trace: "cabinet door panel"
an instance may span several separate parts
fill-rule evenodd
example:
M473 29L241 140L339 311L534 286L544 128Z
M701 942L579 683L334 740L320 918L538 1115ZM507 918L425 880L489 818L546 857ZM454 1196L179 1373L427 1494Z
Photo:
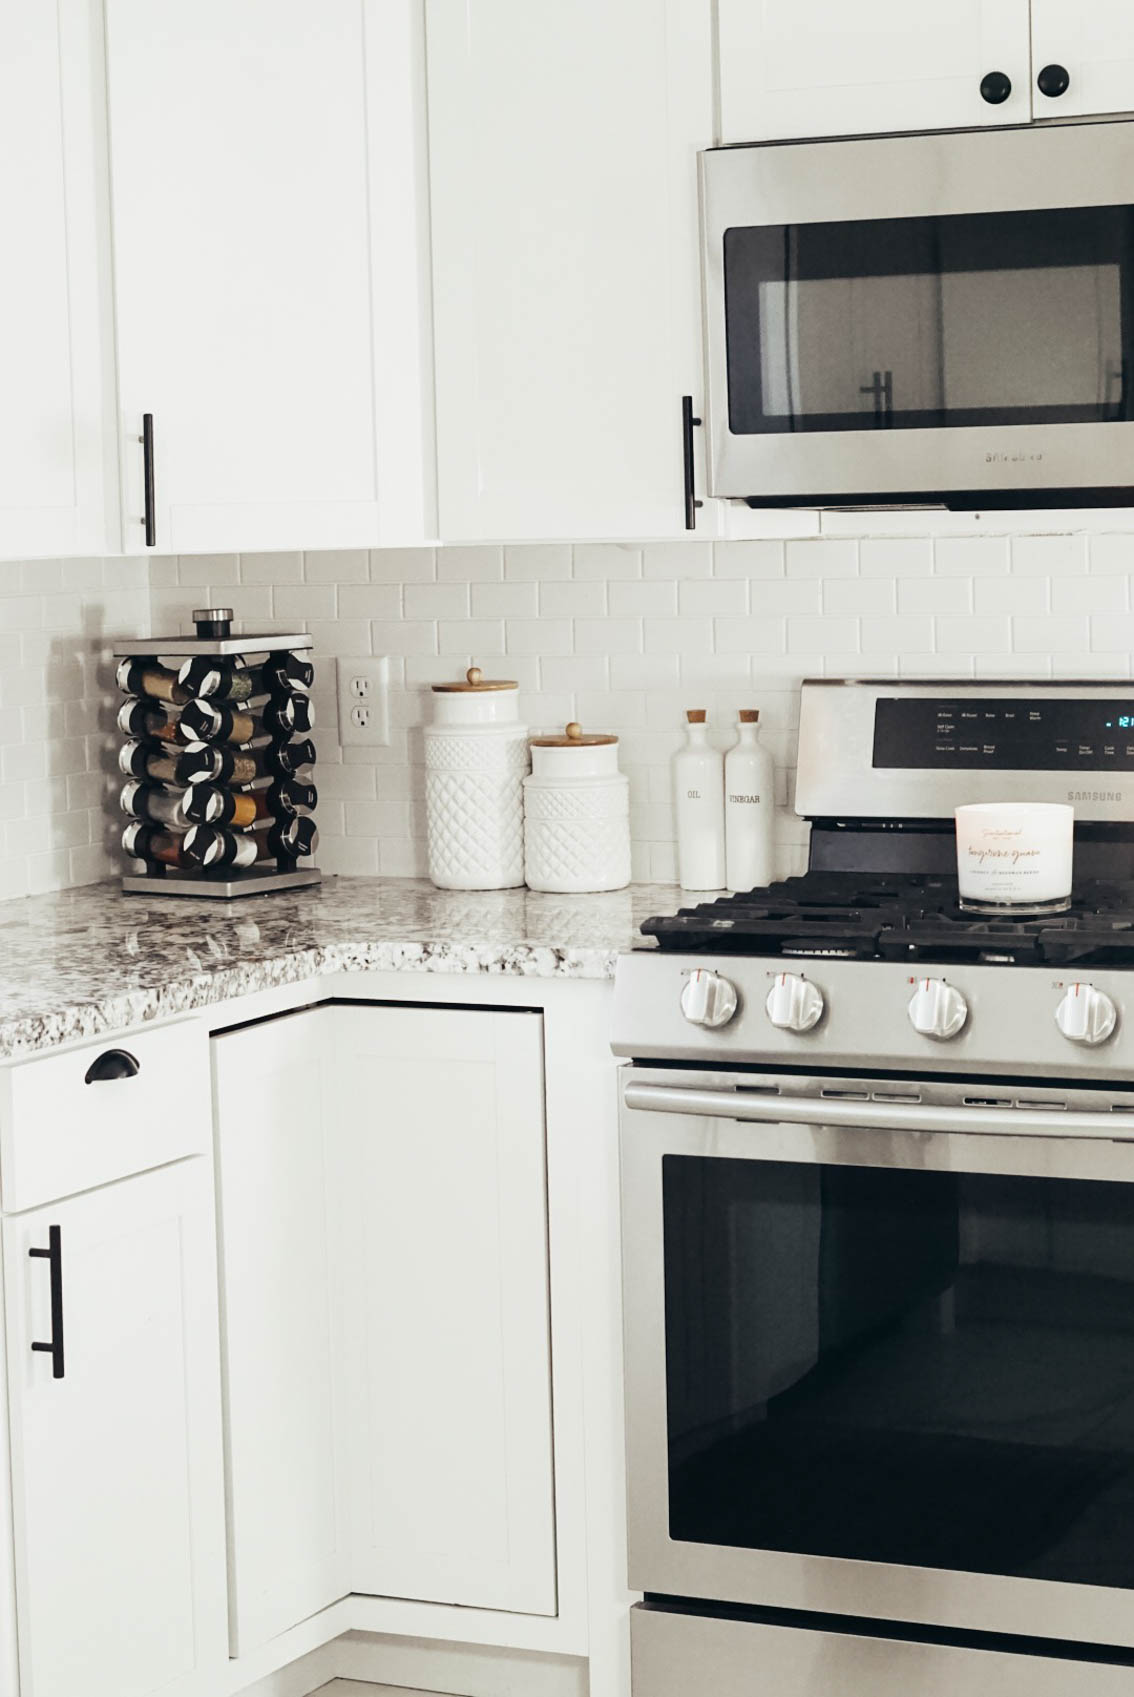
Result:
M712 140L710 8L687 0L579 0L571 6L533 6L526 0L426 0L437 393L439 530L444 541L604 538L683 534L681 394L700 395L701 380L695 153Z
M325 1096L330 1009L291 1015L214 1040L224 1314L223 1335L229 1481L229 1555L232 1655L240 1655L330 1604L350 1591L343 1502L340 1371L345 1345L339 1283L333 1252L340 1242L336 1123Z
M109 319L109 305L101 289L95 221L100 151L94 96L97 67L97 9L90 0L6 0L0 19L0 227L4 229L7 258L0 275L0 555L40 555L106 551L103 314Z
M21 1697L138 1697L195 1690L203 1671L224 1660L223 1512L212 1186L208 1161L192 1160L3 1221L21 1683ZM27 1252L48 1244L52 1224L61 1230L65 1376L53 1378L51 1355L32 1352L32 1341L52 1338L49 1264Z
M1028 0L864 0L853 7L834 0L720 0L719 31L722 142L730 143L813 136L877 133L1023 122L1031 117L1028 45ZM1003 71L1013 84L1010 96L999 105L988 104L979 93L982 79L990 71Z
M1033 92L1033 110L1037 119L1134 110L1134 12L1126 0L1032 0L1033 78L1049 64L1063 66L1071 78L1065 93L1055 97L1044 96L1035 85Z
M361 546L378 540L370 277L365 7L361 0L169 0L107 0L116 297L128 547L142 547L142 458L137 442L143 412L154 414L158 547L171 550Z
M351 1331L360 1367L352 1481L355 1533L353 1589L368 1593L544 1614L556 1610L541 1019L535 1014L387 1007L338 1010L335 1068L340 1090L339 1124L351 1131Z

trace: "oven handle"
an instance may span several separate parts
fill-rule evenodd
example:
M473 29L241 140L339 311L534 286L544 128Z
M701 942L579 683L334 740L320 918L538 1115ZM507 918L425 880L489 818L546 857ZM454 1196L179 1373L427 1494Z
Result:
M1134 1114L1127 1123L1118 1115L1052 1110L953 1108L928 1104L904 1104L777 1096L716 1090L627 1083L623 1097L629 1109L773 1124L786 1122L812 1125L917 1132L945 1132L984 1135L1017 1135L1121 1142L1134 1141Z

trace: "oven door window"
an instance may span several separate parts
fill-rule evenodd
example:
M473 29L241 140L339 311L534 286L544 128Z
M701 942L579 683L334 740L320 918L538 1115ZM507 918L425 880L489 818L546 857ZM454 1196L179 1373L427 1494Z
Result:
M1134 324L1133 210L1125 206L727 229L723 237L730 430L740 434L1113 422L1131 419Z
M1134 1586L1134 1191L1114 1183L666 1156L663 1171L670 1536L680 1541L1124 1587Z

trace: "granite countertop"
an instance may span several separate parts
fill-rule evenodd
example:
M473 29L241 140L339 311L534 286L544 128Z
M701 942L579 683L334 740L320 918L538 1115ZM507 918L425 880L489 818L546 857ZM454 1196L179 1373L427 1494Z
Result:
M681 892L671 885L637 885L612 893L566 896L527 891L447 892L423 880L333 877L317 888L225 902L122 894L116 882L0 903L0 1058L25 1055L69 1041L125 1030L130 1026L330 972L370 970L610 979L618 953L645 943L637 928L648 915L677 910Z

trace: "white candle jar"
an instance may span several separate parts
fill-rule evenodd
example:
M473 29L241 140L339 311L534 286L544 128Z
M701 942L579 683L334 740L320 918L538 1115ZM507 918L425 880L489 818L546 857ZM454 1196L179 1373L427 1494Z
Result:
M438 887L449 889L501 889L522 886L524 879L523 779L530 766L526 727L518 722L518 685L513 681L486 680L475 666L462 683L434 685L434 723L424 731L426 766L426 812L430 878Z
M1063 911L1070 905L1072 884L1074 808L1067 804L1014 802L965 805L955 809L959 905L969 911L1018 917Z
M532 740L532 775L524 780L526 882L532 890L562 893L600 892L621 889L630 882L629 780L617 769L618 739L613 736L584 736L580 725L571 723L563 735Z

